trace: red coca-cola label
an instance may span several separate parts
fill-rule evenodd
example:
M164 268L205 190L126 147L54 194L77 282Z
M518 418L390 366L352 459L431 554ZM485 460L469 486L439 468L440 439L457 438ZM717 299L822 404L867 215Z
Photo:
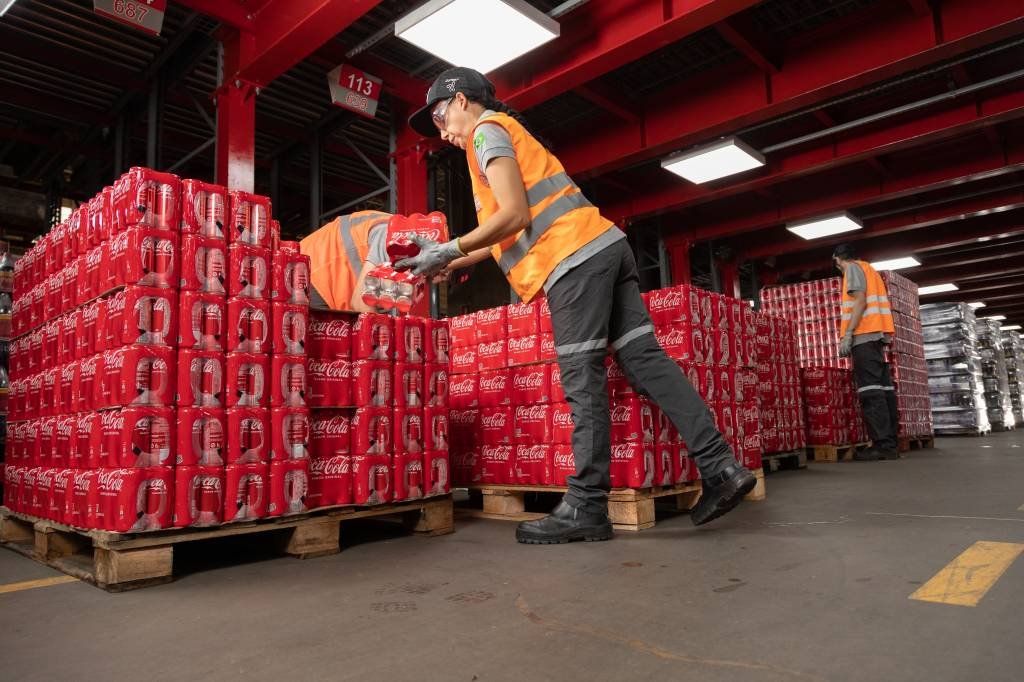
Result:
M225 403L225 366L224 355L217 351L205 351L186 349L180 349L178 358L177 401L178 406L191 406L222 407Z
M423 365L399 363L394 365L393 380L394 405L397 407L422 408L425 402L425 378Z
M449 329L447 320L437 320L428 318L425 322L425 346L424 359L426 363L448 364L449 356L451 346Z
M571 408L567 403L553 403L551 406L551 443L570 445L574 426Z
M449 450L449 416L448 407L428 407L423 409L423 431L424 449L437 452Z
M227 427L227 446L225 462L229 464L267 463L270 459L270 411L264 408L237 407L228 409L226 413Z
M375 505L388 503L393 499L394 489L391 455L354 455L352 459L353 481L353 503L359 505Z
M429 407L446 407L448 404L449 382L448 372L445 365L435 364L427 364L424 368L426 389L425 398L425 405Z
M225 466L225 495L224 522L254 520L265 517L269 500L269 467L265 464L239 464Z
M269 380L270 366L269 359L266 355L246 353L229 353L226 357L226 407L254 407L269 406L269 396L272 387Z
M396 400L393 373L393 367L388 361L370 360L360 360L352 363L353 400L355 405L362 407L367 406L382 407L391 405ZM422 386L422 374L420 374L420 386Z
M400 363L424 363L426 341L425 337L426 329L425 319L409 316L403 316L394 319L394 336L396 361Z
M478 433L479 429L479 409L454 409L449 412L449 428L450 450L455 451L476 447L479 443Z
M544 364L516 367L510 370L512 385L512 403L516 405L530 405L551 402L551 365Z
M270 236L271 204L269 198L240 191L229 191L229 211L227 237L230 242L262 247L270 247Z
M284 406L305 406L308 392L308 377L305 356L273 355L271 361L271 374L272 378L271 395L271 405L275 407Z
M540 337L536 335L530 336L508 338L507 345L508 364L512 366L530 364L539 362L541 358L540 353L540 345L541 341Z
M476 333L476 320L473 314L452 317L447 320L449 328L450 342L452 348L467 348L471 347L475 348L478 343Z
M223 351L226 345L227 305L222 295L195 292L180 292L178 343L180 347L200 350Z
M552 409L550 404L536 404L534 405L521 405L514 408L515 426L515 440L517 444L534 445L548 444L552 442Z
M175 390L175 368L176 354L174 349L158 346L133 345L102 353L103 369L102 382L94 382L95 408L125 405L169 406L174 404Z
M479 382L480 376L475 374L466 374L464 375L455 375L450 377L449 386L449 406L453 409L466 409L480 406Z
M309 306L310 300L310 256L296 252L275 251L272 258L272 282L271 299L276 302L290 303Z
M655 448L653 442L627 442L623 443L613 443L611 451L610 474L612 488L646 488L653 485L656 465L655 460Z
M477 369L480 371L495 370L507 367L509 362L507 341L503 339L485 342L478 344L477 351Z
M311 509L330 506L352 504L353 477L351 455L345 454L311 459L309 467L309 491L306 498L307 506Z
M222 521L224 508L224 468L217 466L178 466L175 472L175 500L173 524L176 527L204 527L217 525Z
M132 532L170 528L173 522L174 467L160 467L104 469L98 472L98 520L104 529L116 532Z
M568 477L575 475L576 469L573 451L570 444L556 444L551 447L552 453L552 485L566 486Z
M521 485L547 486L552 484L554 477L553 456L554 446L547 444L533 444L531 445L517 445L515 453L515 463L514 470L516 482Z
M512 407L483 407L479 412L478 423L479 443L486 445L509 445L515 443L515 422Z
M457 347L451 349L451 354L450 369L453 374L469 374L477 372L478 365L477 360L477 348L475 345L471 347L461 348Z
M396 452L393 458L394 502L420 499L424 497L424 472L423 453L400 453Z
M265 353L270 350L271 322L268 302L243 298L232 298L227 301L228 325L227 348L228 352Z
M308 324L308 307L300 305L274 302L272 306L272 329L271 352L277 354L306 355L306 340Z
M540 333L540 304L536 301L528 303L520 303L509 305L506 311L506 333L508 337L520 337L535 336Z
M97 196L97 204L90 204L89 215L98 239L107 231L114 232L136 225L142 225L162 230L178 231L181 218L180 210L181 182L176 175L134 166L118 180L110 190ZM107 221L114 223L108 227L98 224ZM109 201L109 209L103 205Z
M515 445L482 445L479 450L479 483L486 485L516 484L515 467Z
M646 299L651 318L656 326L670 326L692 321L691 312L688 303L688 287L680 286L670 288L651 291ZM697 324L701 324L698 319Z
M190 179L181 181L181 218L180 229L183 234L195 234L223 241L226 237L224 228L226 224L228 202L227 189L221 186Z
M181 290L221 294L226 294L229 269L227 245L223 240L211 237L204 237L197 234L183 234L181 240L182 257L180 284Z
M179 407L177 413L177 465L182 466L222 466L225 462L225 450L227 446L227 423L225 411L220 408L198 407Z
M349 410L319 410L312 413L310 419L309 449L310 455L313 459L329 458L351 454L351 414Z
M446 242L449 238L446 217L441 213L436 211L425 215L417 213L408 216L402 215L393 215L388 222L386 247L390 262L395 263L401 260L416 256L420 250L419 246L411 239L412 234L436 242Z
M375 313L364 313L359 315L352 329L351 345L352 359L357 360L390 360L394 358L393 325L393 318L386 315Z
M307 363L307 371L309 390L307 402L310 407L337 407L350 406L354 404L352 373L352 362L347 359L326 359L308 358Z
M450 466L449 453L445 451L428 451L423 454L424 484L424 497L444 495L450 492Z
M268 299L270 292L270 250L263 248L243 243L231 243L228 248L228 296L256 299Z
M611 433L613 443L636 442L653 442L655 426L651 407L636 397L624 397L618 399L612 404L610 412L611 418Z
M407 408L397 407L393 412L393 424L394 428L393 443L394 454L418 454L424 450L424 442L426 437L423 410L419 408Z
M384 455L392 452L392 416L390 408L370 407L360 407L355 412L352 423L352 451L354 455Z
M506 369L480 372L478 393L479 397L479 406L484 407L493 407L511 405L511 379L510 370Z
M311 311L307 333L307 354L312 358L329 359L351 358L352 316L347 314L327 313L316 311Z
M109 243L109 267L104 279L101 265L99 293L115 286L135 284L160 288L176 288L179 282L179 236L175 233L171 233L146 227L139 226L130 228L112 239Z
M504 340L506 338L507 320L507 310L505 306L482 310L475 313L476 335L478 343L485 343Z
M270 498L267 512L267 516L279 516L300 513L308 510L306 500L309 488L309 463L306 459L274 460L270 465Z

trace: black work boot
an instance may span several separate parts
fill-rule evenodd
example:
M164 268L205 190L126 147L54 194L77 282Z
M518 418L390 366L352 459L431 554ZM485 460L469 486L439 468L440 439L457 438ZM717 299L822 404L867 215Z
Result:
M516 532L516 538L520 543L533 544L558 544L567 543L575 540L594 541L608 540L612 538L612 525L606 513L596 513L578 509L573 507L563 500L548 516L534 521L520 522Z
M882 452L873 447L855 451L853 457L854 461L878 461L886 458Z
M691 512L691 520L694 525L699 526L711 521L727 513L738 505L746 494L750 492L756 485L756 477L750 471L738 464L728 466L722 473L702 480L702 493L697 504Z
M879 448L878 451L881 459L889 460L893 460L900 459L901 456L899 450L896 448L889 449Z

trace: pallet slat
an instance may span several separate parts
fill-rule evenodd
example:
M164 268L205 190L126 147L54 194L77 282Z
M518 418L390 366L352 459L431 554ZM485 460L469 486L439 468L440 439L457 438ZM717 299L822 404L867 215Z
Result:
M364 518L398 516L405 527L416 534L430 537L454 532L452 498L447 495L413 502L365 508L342 507L318 509L303 514L200 529L172 529L147 533L125 534L80 529L14 512L0 506L0 543L17 552L109 591L121 591L173 581L174 545L181 543L259 533L277 532L269 545L298 558L312 558L338 553L340 549L340 526L342 522Z

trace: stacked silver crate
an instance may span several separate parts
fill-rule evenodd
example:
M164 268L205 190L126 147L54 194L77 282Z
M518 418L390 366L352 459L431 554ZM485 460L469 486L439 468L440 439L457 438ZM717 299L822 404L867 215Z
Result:
M988 419L994 430L1008 430L1016 426L1011 404L1009 381L1006 360L1002 342L1002 323L996 320L983 318L977 320L976 327L979 353L982 361L984 392L988 413Z
M1007 331L1003 330L1002 335L1002 344L1006 361L1011 404L1015 421L1019 425L1024 423L1024 340L1019 332L1013 330Z
M937 303L920 306L925 357L928 369L928 383L935 431L936 435L953 434L984 433L991 430L985 398L982 362L978 348L975 311L966 303Z

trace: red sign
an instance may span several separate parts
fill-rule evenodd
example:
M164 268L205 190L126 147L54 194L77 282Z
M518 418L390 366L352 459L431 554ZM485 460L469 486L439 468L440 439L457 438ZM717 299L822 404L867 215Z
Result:
M154 35L159 35L166 11L167 0L94 0L94 9L97 13L105 15L120 22Z
M370 75L351 66L343 64L337 67L328 73L328 81L331 93L332 102L336 105L356 112L369 118L374 118L378 105L383 83L381 79Z

